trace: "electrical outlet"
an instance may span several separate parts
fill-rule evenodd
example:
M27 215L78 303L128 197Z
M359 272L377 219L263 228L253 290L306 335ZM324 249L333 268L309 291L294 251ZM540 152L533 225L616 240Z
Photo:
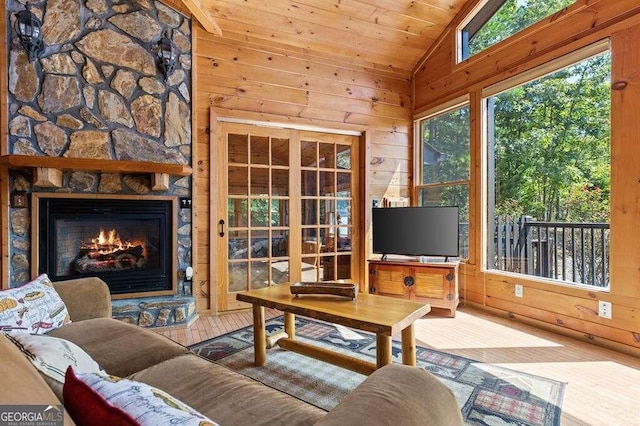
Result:
M611 302L601 301L598 302L599 310L599 316L603 318L612 319L612 307Z
M515 296L518 297L523 297L523 286L520 284L515 284Z

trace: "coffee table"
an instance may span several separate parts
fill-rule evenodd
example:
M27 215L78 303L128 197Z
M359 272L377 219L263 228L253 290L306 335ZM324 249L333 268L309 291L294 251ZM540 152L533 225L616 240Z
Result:
M273 308L284 312L286 337L278 340L277 344L283 348L365 374L370 374L378 368L391 363L391 337L401 331L402 343L402 364L416 366L414 321L431 311L430 305L403 299L367 294L360 294L354 299L322 295L305 295L297 297L291 294L289 283L238 293L235 299L253 304L254 348L254 362L256 366L263 366L266 361L266 336L264 307ZM329 322L360 330L376 333L376 364L363 360L315 346L295 339L295 314Z

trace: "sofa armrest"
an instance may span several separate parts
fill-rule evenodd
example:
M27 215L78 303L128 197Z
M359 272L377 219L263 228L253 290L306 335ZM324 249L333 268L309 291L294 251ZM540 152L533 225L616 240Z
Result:
M56 282L52 283L54 287L67 307L70 317L72 321L80 321L93 318L110 318L112 314L111 299L109 288L106 283L99 278L95 277L88 277L84 278Z
M403 426L434 425L453 426L464 425L460 409L452 392L436 377L418 368L397 364L391 364L375 371L361 384L315 425L320 426L338 426L363 423L364 418L366 424L396 426L401 423Z

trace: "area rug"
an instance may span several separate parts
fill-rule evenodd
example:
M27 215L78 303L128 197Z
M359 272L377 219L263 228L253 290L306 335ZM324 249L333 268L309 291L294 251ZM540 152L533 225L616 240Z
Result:
M439 377L454 393L466 423L470 425L499 426L504 425L539 425L546 426L559 425L564 386L561 382L489 364L482 363L466 358L418 346L416 350L417 366ZM193 352L212 361L228 367L263 383L328 411L340 402L342 398L365 379L363 375L276 347L267 351L267 361L264 367L253 367L253 328L251 326L199 343L190 347ZM376 342L375 335L332 324L296 317L296 339L374 362L376 354ZM267 335L284 330L284 318L280 316L266 322ZM392 347L393 362L401 363L401 343L394 340Z

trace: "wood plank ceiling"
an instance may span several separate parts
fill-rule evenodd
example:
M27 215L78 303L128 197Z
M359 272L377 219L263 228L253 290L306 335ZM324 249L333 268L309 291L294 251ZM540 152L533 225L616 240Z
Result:
M315 56L339 63L347 63L409 79L415 65L436 40L464 4L464 0L239 0L187 0L184 4L194 11L194 18L199 16L205 28L210 30L216 23L221 30L221 38L273 47L289 52ZM208 14L211 19L204 19L202 13Z

